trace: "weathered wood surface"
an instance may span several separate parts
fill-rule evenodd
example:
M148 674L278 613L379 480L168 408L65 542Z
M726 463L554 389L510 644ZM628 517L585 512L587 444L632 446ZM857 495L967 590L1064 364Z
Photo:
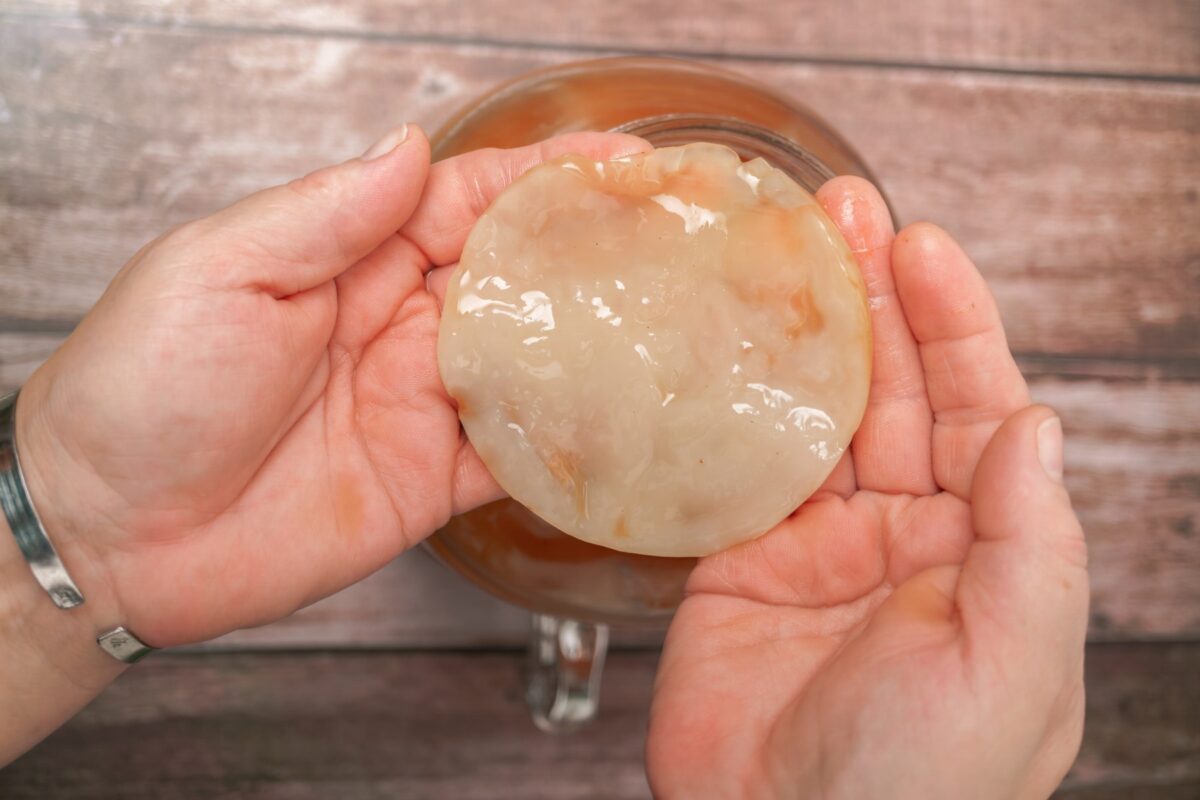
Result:
M650 0L614 0L588 7L585 15L576 3L529 3L486 0L326 0L319 2L284 0L232 3L221 0L1 0L0 11L43 17L118 20L127 25L196 26L381 38L403 41L478 41L522 47L558 47L704 55L733 55L803 60L859 61L896 67L914 64L954 67L1182 77L1200 77L1200 11L1193 0L1007 0L1003 2L944 0L900 3L854 0L832 3L814 0L773 3L739 0L667 3Z
M1068 482L1089 539L1093 591L1091 636L1095 640L1168 637L1200 637L1200 398L1200 374L1166 374L1150 368L1126 366L1126 375L1097 377L1089 371L1099 366L1106 372L1121 372L1101 364L1053 364L1024 362L1035 399L1056 407L1066 424ZM484 646L521 643L528 633L526 616L489 598L420 553L407 554L365 582L273 626L232 634L215 646L327 647L344 646ZM0 392L19 384L61 339L61 334L0 334ZM654 641L653 633L623 632L623 641Z
M178 656L145 663L132 671L72 723L0 774L0 796L7 798L108 798L168 800L199 797L280 798L439 798L641 798L649 794L641 764L646 713L655 660L653 652L613 658L604 697L604 713L595 726L570 737L547 737L534 728L523 707L522 658L514 654L345 654Z
M115 270L139 245L171 225L329 161L349 157L402 117L432 124L503 77L579 55L567 50L258 32L241 28L147 27L103 20L43 19L0 15L0 112L0 324L10 329L66 328L92 303ZM1200 357L1200 318L1195 300L1200 288L1200 84L1107 80L727 59L727 66L741 68L807 102L842 130L877 170L902 219L934 218L959 237L995 287L1016 350L1026 353L1173 360Z
M266 185L356 153L400 118L432 125L501 79L550 63L617 52L689 53L752 74L808 103L845 133L877 171L902 220L933 218L961 239L992 283L1036 398L1058 407L1066 422L1068 479L1092 547L1092 640L1196 639L1200 632L1200 157L1200 4L1192 0L818 2L607 0L580 17L579 4L441 0L261 0L0 0L0 391L17 384L52 351L131 252L162 230ZM232 634L202 653L164 654L142 664L60 733L0 774L0 798L345 797L644 797L641 746L655 654L619 652L609 662L603 716L595 728L565 739L545 738L528 723L521 701L520 657L512 653L425 653L411 648L520 646L527 636L527 615L483 594L419 553L407 554L364 582L273 626ZM1091 645L1088 662L1088 721L1082 755L1058 796L1079 800L1197 798L1200 791L1200 642ZM229 654L211 648L400 648L389 652ZM620 633L623 644L654 644L658 633Z
M267 798L518 798L647 798L641 758L656 652L616 652L608 662L600 717L594 726L568 737L547 737L530 724L522 700L520 654L378 653L157 656L137 666L75 720L0 774L0 794L9 800L60 798L67 800L212 797ZM1091 645L1087 659L1088 719L1080 758L1057 796L1074 800L1109 798L1194 798L1200 779L1200 643L1141 645Z
M1193 798L1200 796L1200 679L1200 643L1164 644L1149 645L1090 645L1086 662L1087 715L1082 750L1060 794L1064 798L1120 798L1124 799Z

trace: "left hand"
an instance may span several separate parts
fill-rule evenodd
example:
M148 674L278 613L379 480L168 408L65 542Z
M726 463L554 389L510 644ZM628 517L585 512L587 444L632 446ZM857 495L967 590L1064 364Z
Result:
M602 160L649 147L641 139L613 134L572 134L522 149L477 151L430 166L430 146L421 130L410 126L383 140L366 155L257 194L205 219L184 225L143 248L125 267L65 344L27 383L18 402L18 441L31 493L55 545L84 593L97 630L121 623L155 647L192 642L279 618L366 576L443 524L452 515L498 496L498 489L461 432L456 411L439 378L435 350L440 308L438 293L476 218L507 183L539 161L572 151Z
M868 290L875 338L872 382L867 412L847 454L821 490L767 535L700 561L670 629L658 673L648 743L648 772L657 796L668 798L1046 798L1058 784L1079 750L1083 716L1082 666L1088 599L1085 543L1061 480L1061 426L1049 408L1030 406L1029 393L1006 345L997 308L979 273L944 230L917 223L894 236L886 207L874 188L858 178L837 178L817 193L857 256Z

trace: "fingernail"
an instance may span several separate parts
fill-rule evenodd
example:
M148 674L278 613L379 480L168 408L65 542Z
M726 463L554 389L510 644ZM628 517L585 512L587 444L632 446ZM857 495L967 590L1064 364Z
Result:
M408 136L408 125L404 124L389 132L375 143L363 154L362 159L368 161L381 157L391 152L404 142Z
M1043 421L1037 429L1037 442L1039 459L1045 471L1055 482L1062 483L1063 477L1063 436L1061 420L1056 416Z
M627 134L621 134L625 138L620 145L614 148L611 154L608 158L615 159L647 152L653 149L653 145L643 139L637 138Z

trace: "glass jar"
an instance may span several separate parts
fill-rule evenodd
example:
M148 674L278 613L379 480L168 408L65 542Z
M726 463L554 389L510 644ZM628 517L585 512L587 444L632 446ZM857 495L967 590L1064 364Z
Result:
M624 57L563 64L529 73L506 83L459 111L432 138L434 160L485 147L517 147L576 130L613 130L639 135L658 147L704 141L728 145L746 160L761 156L812 192L834 175L851 174L873 179L861 158L833 129L804 107L750 79L703 64L665 58ZM695 559L649 557L616 552L564 535L514 501L503 500L456 517L428 540L427 545L440 559L492 594L534 612L530 681L527 697L535 722L545 730L561 730L584 722L595 713L608 624L663 625L677 606Z

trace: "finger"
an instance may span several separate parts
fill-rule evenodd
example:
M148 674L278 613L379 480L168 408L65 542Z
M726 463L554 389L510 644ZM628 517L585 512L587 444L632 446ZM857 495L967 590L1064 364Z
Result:
M1027 387L1008 349L998 310L983 278L958 245L942 229L927 223L917 223L902 230L893 248L897 290L920 351L926 389L934 416L932 439L933 474L939 486L965 499L968 495L976 465L984 449L1002 421L1030 403Z
M883 541L887 562L887 582L893 586L899 586L918 574L931 568L943 566L961 566L973 540L969 505L949 493L942 492L929 496L910 498L896 498L877 494L872 496L876 504L878 514L883 521Z
M432 265L446 265L458 260L468 234L478 218L502 191L528 169L542 162L569 153L604 160L652 149L643 139L623 134L582 132L562 135L531 146L507 150L493 149L478 150L448 159L433 166L422 201L401 232L424 252Z
M451 264L439 267L430 271L427 275L427 286L429 290L435 298L439 309L444 307L447 290L450 279L457 264Z
M796 513L762 536L701 559L688 582L688 593L730 594L774 605L828 608L841 605L848 616L854 614L851 606L880 587L885 577L885 564L881 554L878 510L860 494L848 501L828 494L801 506Z
M867 409L852 444L857 484L860 488L893 493L927 494L936 490L931 468L930 437L932 418L925 390L919 354L896 291L890 260L894 232L887 206L873 185L858 177L839 177L828 182L817 192L817 198L839 228L856 258L867 289L874 339L872 373Z
M396 319L401 308L412 295L424 286L425 276L421 270L425 258L412 243L398 234L393 234L374 250L336 278L338 310L334 338L352 353L358 353Z
M1082 655L1087 622L1088 592L1085 540L1062 480L1062 425L1049 407L1033 406L1016 413L1001 425L980 459L971 490L972 517L976 538L965 559L957 596L968 644L977 644L1002 659L1018 652ZM987 647L997 636L1004 644L1000 647ZM1062 676L1045 676L1050 682Z
M959 565L944 564L930 567L910 577L893 591L873 615L858 644L870 648L880 647L882 639L893 638L906 642L910 647L914 642L914 634L922 629L931 635L944 636L953 632L948 625L955 612L955 592L961 569Z
M328 281L365 256L401 227L416 207L429 170L429 145L422 130L410 125L393 130L362 157L319 170L287 184L261 191L197 223L200 233L196 260L219 285L258 288L277 297L289 296Z
M452 490L453 514L457 515L507 496L486 467L471 444L462 436L463 442L457 455L454 473Z
M849 499L857 489L853 458L851 453L848 449L841 457L833 470L813 496L815 498L825 492L834 494L844 499Z

